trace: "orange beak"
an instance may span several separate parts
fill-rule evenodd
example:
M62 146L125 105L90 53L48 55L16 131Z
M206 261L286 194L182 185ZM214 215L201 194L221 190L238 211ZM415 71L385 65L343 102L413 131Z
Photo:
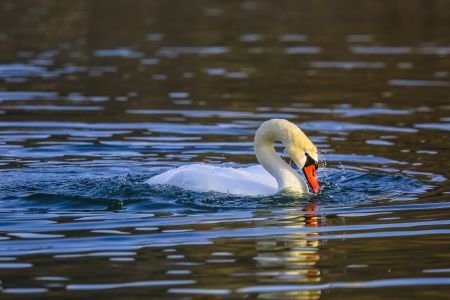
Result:
M319 182L318 184L316 165L314 164L309 164L303 168L303 172L310 186L315 193L319 193L320 189Z

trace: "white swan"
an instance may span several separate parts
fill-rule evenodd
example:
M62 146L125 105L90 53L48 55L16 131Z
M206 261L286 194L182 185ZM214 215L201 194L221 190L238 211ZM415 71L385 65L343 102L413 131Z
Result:
M283 190L296 193L308 193L308 186L294 170L281 158L277 154L273 145L275 141L281 141L284 145L288 154L297 166L301 168L310 186L314 192L318 193L320 189L316 174L318 158L317 148L305 134L294 124L284 119L272 119L263 123L256 132L254 142L254 147L257 159L260 165L243 168L232 168L201 164L194 164L176 168L150 178L147 183L153 185L159 184L177 186L184 189L199 192L205 192L214 191L228 194L253 196L262 195L271 195Z

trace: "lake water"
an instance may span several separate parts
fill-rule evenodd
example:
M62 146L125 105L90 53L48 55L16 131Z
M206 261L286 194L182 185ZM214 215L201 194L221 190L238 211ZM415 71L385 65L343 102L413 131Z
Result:
M424 1L215 1L19 1L1 0L0 5L0 288L1 299L212 299L448 299L450 295L450 198L449 179L450 85L450 1ZM278 195L271 197L241 197L210 193L196 193L165 186L150 187L144 181L170 168L200 162L241 168L256 164L252 143L255 130L265 119L285 118L301 126L320 150L319 180L323 189L321 194L299 198Z

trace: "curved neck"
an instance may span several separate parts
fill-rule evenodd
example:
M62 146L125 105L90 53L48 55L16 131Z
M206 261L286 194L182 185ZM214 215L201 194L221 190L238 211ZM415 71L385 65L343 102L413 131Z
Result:
M255 153L258 161L264 168L268 172L277 180L279 190L287 189L302 192L308 191L308 188L306 184L299 176L276 152L274 148L274 141L281 141L288 148L290 140L282 130L277 126L271 126L275 124L266 125L264 124L257 130L255 137L254 144Z

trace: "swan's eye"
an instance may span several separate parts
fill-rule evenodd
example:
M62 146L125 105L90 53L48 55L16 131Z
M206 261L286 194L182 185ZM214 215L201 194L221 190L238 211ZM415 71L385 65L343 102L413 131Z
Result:
M314 165L316 170L318 169L318 162L313 159L309 154L305 152L305 155L307 159L306 160L304 167L306 167L310 165Z

